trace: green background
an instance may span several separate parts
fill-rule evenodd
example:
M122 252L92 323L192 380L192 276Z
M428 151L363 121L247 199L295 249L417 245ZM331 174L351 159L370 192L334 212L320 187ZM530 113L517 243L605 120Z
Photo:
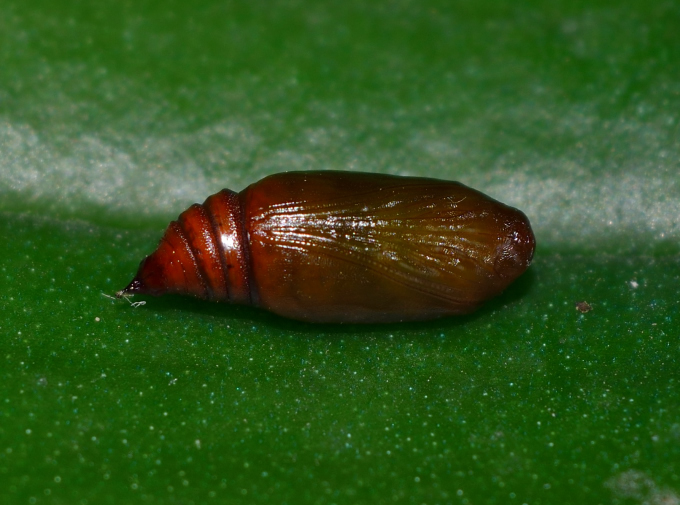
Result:
M678 302L680 274L680 4L676 1L276 1L7 1L0 9L0 325L0 504L226 503L351 504L361 503L463 504L676 503L680 500L680 358ZM417 324L362 326L307 325L252 309L166 297L137 308L102 297L123 287L178 212L224 187L239 190L269 173L305 169L357 170L460 180L526 212L539 242L531 271L475 315ZM593 311L581 315L573 305L586 299Z

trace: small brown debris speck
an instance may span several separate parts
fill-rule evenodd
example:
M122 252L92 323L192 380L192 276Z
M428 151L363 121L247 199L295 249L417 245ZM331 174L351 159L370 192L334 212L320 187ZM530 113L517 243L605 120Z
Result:
M575 303L575 309L582 313L586 313L592 310L592 307L588 302L584 301L580 301Z

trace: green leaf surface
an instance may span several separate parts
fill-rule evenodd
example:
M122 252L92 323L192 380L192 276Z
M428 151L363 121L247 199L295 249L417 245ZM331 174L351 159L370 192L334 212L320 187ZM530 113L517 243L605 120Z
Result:
M678 306L680 275L680 6L677 2L419 1L131 2L8 2L0 16L0 237L6 245L0 264L0 504L226 503L353 504L360 503L467 504L676 503L680 500L680 351ZM106 298L129 282L140 260L154 248L168 222L191 204L226 186L236 191L272 172L309 169L341 169L456 179L526 212L539 242L533 266L519 281L472 316L398 325L313 325L287 320L257 309L208 303L176 297L145 298L141 308ZM574 308L582 300L592 305L586 314Z

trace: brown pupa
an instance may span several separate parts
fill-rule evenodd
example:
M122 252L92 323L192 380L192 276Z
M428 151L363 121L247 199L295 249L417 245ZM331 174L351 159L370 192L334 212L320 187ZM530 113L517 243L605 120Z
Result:
M136 276L118 295L180 293L206 299L258 306L289 318L313 322L370 323L424 320L472 312L486 300L499 294L530 266L536 243L526 215L460 183L426 178L334 171L284 172L268 176L238 193L225 189L210 197L202 204L194 204L169 225L156 251L142 261Z

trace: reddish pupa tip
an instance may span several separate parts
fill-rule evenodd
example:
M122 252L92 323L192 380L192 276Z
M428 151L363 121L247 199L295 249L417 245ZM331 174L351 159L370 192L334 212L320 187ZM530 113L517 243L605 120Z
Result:
M130 283L123 289L115 294L118 297L125 297L126 295L143 294L147 294L157 296L168 292L164 282L166 273L164 267L163 258L159 258L159 251L156 252L142 260L136 274Z
M121 298L127 295L132 295L138 293L144 293L144 288L143 284L136 276L125 288L115 293L116 298Z

